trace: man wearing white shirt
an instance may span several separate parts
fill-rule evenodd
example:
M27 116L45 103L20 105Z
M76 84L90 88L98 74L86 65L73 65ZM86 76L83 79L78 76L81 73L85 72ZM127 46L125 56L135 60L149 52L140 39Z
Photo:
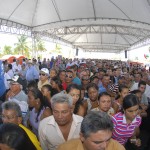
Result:
M10 85L10 81L8 81L12 78L8 75L9 74L5 72L4 75L4 83L7 91L8 89L9 91Z
M40 122L39 129L39 137L42 149L45 150L56 150L57 146L71 139L78 138L79 138L80 129L81 123L83 119L81 116L75 115L73 114L72 105L72 97L66 94L60 93L55 95L54 95L51 100L53 115L44 119Z
M21 65L19 64L19 60L17 60L15 65L15 63L14 62L13 69L12 67L14 74L18 74L19 73L21 69Z
M9 78L13 78L14 74L13 70L12 69L12 64L8 64L6 72L7 72L7 74L11 77Z

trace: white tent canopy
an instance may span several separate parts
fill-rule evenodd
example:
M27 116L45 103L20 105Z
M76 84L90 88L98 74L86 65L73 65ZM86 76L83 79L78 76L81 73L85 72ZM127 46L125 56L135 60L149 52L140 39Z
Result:
M114 52L119 52L122 50L126 50L130 47L140 42L144 41L150 37L150 0L12 0L0 0L0 16L1 26L11 26L18 29L31 30L33 35L40 36L50 37L70 44L77 48L82 48L87 51Z

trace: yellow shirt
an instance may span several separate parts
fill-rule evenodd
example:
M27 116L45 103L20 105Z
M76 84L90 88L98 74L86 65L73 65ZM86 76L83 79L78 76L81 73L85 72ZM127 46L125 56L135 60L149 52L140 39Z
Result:
M51 85L50 84L50 83L47 79L43 84L40 80L38 83L38 88L41 92L42 85L43 86L47 84Z
M59 146L57 149L58 150L84 150L83 144L82 143L80 139L74 139L70 140L60 145ZM106 150L125 150L125 148L118 142L112 139L111 139L109 143L106 148Z
M38 150L42 150L42 149L39 142L37 138L34 134L35 133L31 133L33 132L31 131L27 128L21 124L18 125L23 129L24 129L24 130L27 134L30 139L36 148Z

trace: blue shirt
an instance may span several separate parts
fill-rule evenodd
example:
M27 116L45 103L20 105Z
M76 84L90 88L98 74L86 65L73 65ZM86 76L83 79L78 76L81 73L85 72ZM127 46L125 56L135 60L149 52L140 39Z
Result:
M28 68L26 74L26 79L27 81L31 81L37 79L39 79L39 73L35 67L36 66L32 66Z
M118 77L114 77L115 79L115 83L117 86L118 82Z
M75 77L72 82L78 85L81 85L81 80L77 77Z
M4 70L2 61L0 61L0 96L1 96L5 93L6 89L4 82Z
M104 86L103 88L102 82L99 86L99 94L105 92L106 92L106 88Z

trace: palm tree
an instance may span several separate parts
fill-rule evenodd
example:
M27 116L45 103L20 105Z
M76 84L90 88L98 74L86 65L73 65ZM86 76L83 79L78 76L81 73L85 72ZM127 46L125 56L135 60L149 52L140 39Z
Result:
M35 40L34 47L34 51L35 49L34 53L35 51L34 55L36 58L39 54L39 52L43 52L46 51L45 44L42 40L41 42L41 39L35 39L34 42Z
M54 53L59 54L63 53L61 51L61 49L62 49L59 44L56 44L55 49L51 51Z
M27 55L29 54L29 49L30 49L27 44L28 44L27 40L27 36L26 38L23 34L22 36L18 37L18 43L13 44L16 46L14 50L15 54L17 51L18 54Z
M36 48L37 52L42 52L46 51L45 44L44 42L38 39L36 41Z
M12 47L10 46L5 45L4 48L3 52L4 54L5 55L12 54Z

